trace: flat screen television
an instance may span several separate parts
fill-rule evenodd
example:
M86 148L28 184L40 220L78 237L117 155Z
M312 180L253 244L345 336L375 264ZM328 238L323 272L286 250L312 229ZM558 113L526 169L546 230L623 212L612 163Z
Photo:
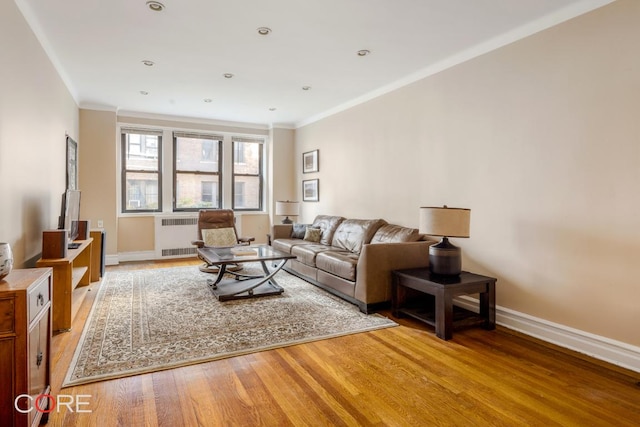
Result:
M68 233L69 248L73 248L75 246L72 242L78 237L79 233L80 207L80 201L81 193L77 190L67 190L62 194L61 213L59 220L58 229L65 229Z

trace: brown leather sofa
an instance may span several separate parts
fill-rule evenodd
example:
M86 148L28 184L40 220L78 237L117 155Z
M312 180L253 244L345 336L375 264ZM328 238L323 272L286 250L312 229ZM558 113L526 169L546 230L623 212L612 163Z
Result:
M318 215L309 227L322 230L319 242L304 240L304 231L293 224L276 224L272 226L271 243L275 249L296 255L297 259L288 261L285 270L358 306L362 312L367 313L387 305L391 299L391 271L404 268L427 267L429 246L437 242L428 240L415 229L389 224L381 219L364 220L360 219L348 219L338 216Z

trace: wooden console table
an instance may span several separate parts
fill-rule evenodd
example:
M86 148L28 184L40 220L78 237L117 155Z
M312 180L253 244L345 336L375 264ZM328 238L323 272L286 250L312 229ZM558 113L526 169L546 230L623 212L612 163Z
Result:
M444 277L431 274L428 268L413 268L415 269L397 270L392 272L392 307L393 315L397 317L404 315L410 316L434 326L436 334L441 339L448 340L452 338L454 323L469 325L480 324L486 329L490 330L495 329L495 286L497 279L463 271L459 276ZM453 305L454 296L479 293L479 315L472 312ZM433 304L410 304L407 300L407 289L434 296Z
M36 267L53 267L53 305L52 328L54 332L62 332L70 330L73 319L87 292L88 288L92 281L97 279L96 275L92 274L92 267L95 263L95 257L99 255L98 251L92 251L92 239L75 241L81 245L76 249L68 249L67 258L42 258L36 262Z

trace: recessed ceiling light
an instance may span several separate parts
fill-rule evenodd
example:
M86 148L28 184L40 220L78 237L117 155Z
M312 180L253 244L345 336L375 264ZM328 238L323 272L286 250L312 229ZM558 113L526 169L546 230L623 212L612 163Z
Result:
M149 92L145 91L141 91L139 92L141 95L145 95L145 96L149 94Z
M366 56L370 54L371 52L369 50L363 49L364 50L359 50L357 53L358 56Z
M207 98L203 100L205 103L211 103L212 101L212 99L208 98Z
M311 87L309 86L303 86L302 89L303 90L307 91L311 89Z
M154 65L155 63L153 61L149 60L143 60L142 62L145 66L149 66L150 67Z
M228 79L230 79L234 77L234 74L230 73L224 73L223 76Z
M157 1L152 1L147 1L146 4L150 10L157 12L163 11L165 7L163 4Z
M258 34L265 36L266 35L270 34L272 30L270 28L266 27L259 27L257 30Z
M270 110L268 111L275 111L278 109L274 107L272 107L268 109Z

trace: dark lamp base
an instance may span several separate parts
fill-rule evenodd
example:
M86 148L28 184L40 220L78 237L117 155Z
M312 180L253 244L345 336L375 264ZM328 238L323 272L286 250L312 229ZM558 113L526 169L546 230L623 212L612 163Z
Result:
M282 224L291 224L294 222L287 216L286 218L282 220Z
M429 251L429 268L432 274L435 274L445 276L458 276L461 272L461 249L450 243L447 237L443 237L441 241L437 244L430 246Z

